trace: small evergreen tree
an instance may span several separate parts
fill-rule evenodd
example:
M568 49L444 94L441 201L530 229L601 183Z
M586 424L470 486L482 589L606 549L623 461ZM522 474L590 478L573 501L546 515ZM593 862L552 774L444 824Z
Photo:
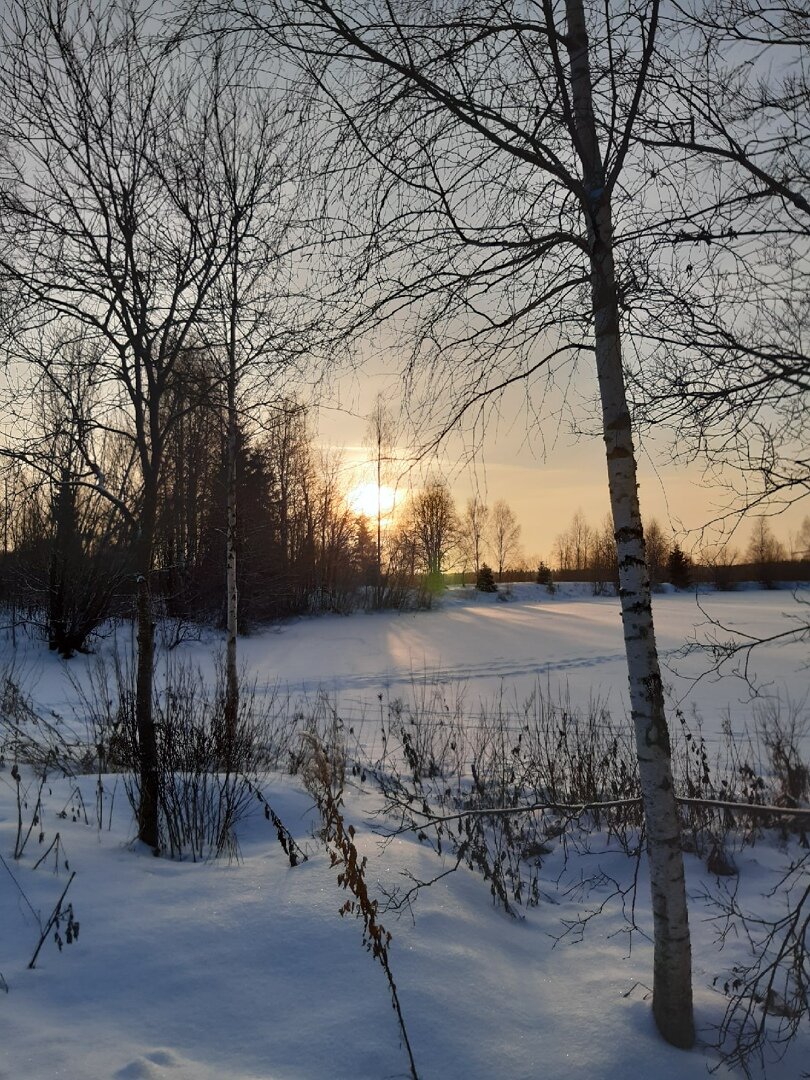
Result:
M541 561L537 569L536 582L541 585L543 585L550 594L554 594L556 589L551 568Z
M691 583L691 568L690 561L687 555L682 551L678 545L675 545L670 553L667 564L668 574L670 583L677 589L688 589Z
M356 518L354 530L353 563L362 585L376 584L377 568L377 547L372 536L367 517L361 515Z
M495 583L492 569L484 562L478 572L476 582L476 590L489 593L497 592L497 587Z

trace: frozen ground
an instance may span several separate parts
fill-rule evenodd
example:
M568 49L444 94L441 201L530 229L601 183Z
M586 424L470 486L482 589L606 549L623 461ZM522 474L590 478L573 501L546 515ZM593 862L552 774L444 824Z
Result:
M1 1080L214 1080L377 1080L408 1075L383 974L362 947L360 923L337 915L345 897L314 834L318 817L296 779L272 777L266 794L311 858L290 869L268 823L258 813L241 828L241 862L198 864L157 859L131 844L133 824L119 783L108 828L109 799L101 831L94 826L95 776L81 782L90 823L73 819L70 781L56 781L47 788L41 827L48 844L58 829L75 879L69 894L81 926L79 941L59 952L51 940L43 948L35 972L26 968L39 936L37 915L46 919L68 878L63 863L32 868L42 850L33 840L19 864L12 864L17 812L8 761L0 774L0 851L25 891L26 901L0 865L0 970L10 990L0 996L3 1025ZM624 1080L629 1077L683 1080L700 1077L719 1061L710 1044L725 1001L711 986L745 951L739 940L719 951L702 893L718 885L696 858L688 858L699 1045L687 1054L667 1048L654 1033L645 986L651 981L651 948L641 933L629 934L617 904L589 926L582 943L553 945L567 919L603 898L598 887L584 896L561 891L562 852L559 848L544 862L542 903L517 921L493 908L486 883L463 868L422 892L411 917L381 916L393 936L391 959L420 1076L428 1080ZM380 703L437 678L450 695L462 681L470 715L496 693L526 697L536 685L567 685L574 699L606 695L616 716L624 707L625 680L616 600L593 598L571 586L552 599L535 586L517 586L509 603L473 594L451 594L435 612L301 619L257 633L241 644L246 668L262 683L312 695L322 688L337 696L342 714L373 727ZM753 705L741 681L706 677L693 685L700 661L675 655L705 619L689 595L665 595L656 599L659 644L668 659L673 696L700 711L710 736L727 716L740 725L751 722ZM347 793L347 818L359 827L358 846L369 859L368 880L394 888L405 870L426 879L441 869L435 855L407 835L382 848L372 829L378 801L369 791ZM729 626L777 633L793 604L790 593L749 592L701 598L705 610ZM40 710L69 715L72 695L60 666L39 643L22 643L18 665ZM765 647L753 666L771 694L799 701L807 690L806 643ZM765 842L739 854L740 896L755 905L793 852ZM582 866L568 866L562 885L593 867L626 882L633 866L624 855L602 852L598 840ZM770 1080L796 1080L808 1067L810 1040L805 1036L781 1062L768 1062ZM184 654L208 668L214 639L183 645ZM635 917L642 930L650 925L646 886L641 880Z
M294 694L328 691L348 721L368 725L370 740L376 732L380 693L385 703L441 685L449 702L462 695L467 715L474 717L502 695L509 702L522 703L538 686L553 697L565 692L579 706L598 695L617 717L627 710L627 677L618 603L614 598L594 598L589 585L562 584L551 598L543 587L527 583L513 585L508 602L472 589L450 591L434 612L388 613L292 620L259 632L239 644L249 675ZM665 593L654 598L657 638L669 700L688 716L698 713L708 742L714 740L722 723L730 722L735 731L751 724L756 706L748 683L729 674L743 665L743 656L724 666L725 678L715 675L705 654L681 655L685 645L693 641L728 640L734 631L767 637L784 631L798 619L810 623L810 592L787 592L753 590L722 594ZM807 675L808 643L781 641L754 651L748 675L767 697L801 702L810 688ZM211 647L207 641L188 650L204 663Z

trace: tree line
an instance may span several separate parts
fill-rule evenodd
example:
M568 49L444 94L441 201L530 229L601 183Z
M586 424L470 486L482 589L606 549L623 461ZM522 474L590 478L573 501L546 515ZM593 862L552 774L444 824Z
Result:
M655 517L648 520L645 531L646 557L651 585L655 588L667 582L681 589L705 583L719 590L730 590L742 582L751 581L770 587L781 581L804 581L810 579L810 517L806 518L787 545L778 539L768 517L756 517L748 532L748 539L738 546L731 540L721 544L703 544L687 552L675 536L667 534ZM555 538L550 562L558 580L592 580L596 593L618 582L615 542L611 520L607 517L600 526L592 526L581 511L577 511L568 527Z
M394 520L388 522L352 510L346 480L352 475L339 452L318 448L308 407L294 400L275 403L252 433L237 423L236 458L239 514L238 577L240 631L274 618L304 613L427 604L449 569L477 570L488 557L500 576L515 564L521 528L510 506L500 499L490 509L475 497L459 513L447 482L436 475L401 500ZM67 657L88 647L91 636L108 617L132 618L136 599L137 538L117 506L88 484L67 436L47 440L47 432L59 426L51 413L44 418L38 467L19 461L5 471L3 493L3 554L0 570L1 597L16 622L40 628L52 648ZM172 393L179 416L165 445L157 497L152 575L152 612L190 627L195 623L224 626L227 618L226 536L228 472L228 408L202 357L186 357ZM128 474L127 445L123 439L108 439L95 464L121 500L134 501L137 478Z

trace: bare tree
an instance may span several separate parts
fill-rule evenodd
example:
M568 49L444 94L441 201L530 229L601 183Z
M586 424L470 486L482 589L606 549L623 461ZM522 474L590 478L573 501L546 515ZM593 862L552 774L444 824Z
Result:
M633 386L640 406L652 420L664 419L675 428L675 457L687 461L701 453L714 481L731 486L730 509L738 513L758 505L791 503L810 492L807 395L810 390L808 255L810 251L810 170L808 166L810 93L806 64L810 33L804 7L789 0L703 0L680 7L661 37L662 56L657 72L657 108L649 110L641 140L649 153L645 165L663 212L658 242L662 258L648 265L648 278L658 296L636 318L647 341L644 370Z
M239 701L237 658L238 606L237 563L238 539L237 473L239 426L244 426L252 408L273 395L290 392L290 386L277 387L282 377L289 379L296 360L305 353L310 340L308 320L301 317L283 271L288 270L293 214L301 179L292 136L296 129L285 110L268 108L266 95L259 96L243 85L243 72L216 52L201 112L208 120L212 143L207 175L213 205L218 207L225 223L224 249L227 253L221 273L210 291L204 337L215 358L219 358L226 402L226 632L224 733L227 758L235 738Z
M558 536L555 541L555 555L559 569L567 571L586 571L590 568L592 559L592 550L595 538L594 531L585 518L580 508L575 513L570 525L566 531Z
M476 575L480 570L484 557L485 545L490 515L489 509L486 505L477 495L467 500L460 525L459 542L465 558L471 564Z
M618 569L616 557L616 547L612 520L608 515L600 528L592 532L590 548L590 560L593 577L593 591L595 595L603 595L607 593L610 587L618 588ZM649 560L650 554L650 547L648 541L647 550Z
M793 541L792 547L793 557L803 561L810 561L810 516L805 516L799 529Z
M180 357L198 342L198 332L213 286L232 257L233 239L221 201L206 178L211 159L208 125L197 110L201 86L164 43L152 40L149 9L114 0L100 12L76 2L12 0L6 9L0 87L2 121L19 163L16 185L5 209L18 225L18 244L2 252L2 270L27 300L26 320L16 328L21 337L37 335L43 322L54 320L92 337L99 358L92 374L94 391L107 407L103 418L97 414L94 424L130 437L136 452L140 482L137 501L128 511L137 527L134 560L137 583L137 717L140 783L139 837L152 847L159 847L156 735L152 715L154 643L151 585L158 500L166 440L177 417L164 408ZM96 470L99 490L105 486L96 462Z
M411 500L410 515L412 526L427 573L435 578L441 575L447 559L457 542L458 530L458 521L452 497L445 481L435 479L428 482L423 489L415 494Z
M713 544L704 544L700 551L700 563L706 570L708 579L718 592L731 591L735 588L735 574L734 567L740 553L727 542Z
M776 571L775 564L784 560L786 556L785 548L775 535L769 521L766 517L758 517L755 521L746 553L746 559L755 567L759 582L766 587L773 587Z
M247 16L269 39L283 38L318 83L331 125L345 121L337 145L343 150L356 135L355 183L347 188L348 169L340 171L333 199L350 201L356 233L367 228L369 243L360 250L356 279L364 288L363 302L377 314L411 308L420 358L433 349L432 402L446 389L451 404L445 427L511 382L553 372L562 359L589 353L595 357L614 531L616 538L631 701L644 802L655 928L654 1015L665 1038L682 1047L693 1042L690 946L679 827L671 774L669 740L653 625L636 477L636 461L622 365L622 314L644 272L632 265L645 229L642 196L648 177L638 163L636 137L657 42L658 1L603 6L581 0L524 4L496 2L420 5L392 0L349 6L327 0L278 0L272 20L265 9ZM625 230L627 245L617 248L616 226Z
M582 511L578 510L575 514L569 529L572 564L572 569L578 571L587 569L592 559L592 551L596 537L593 529L587 522Z
M320 456L317 484L313 493L318 527L318 539L316 561L316 573L321 600L320 605L323 610L341 610L342 603L348 603L351 584L352 557L354 553L356 520L349 507L340 481L344 466L342 457L339 453L323 451Z
M499 581L503 581L503 573L507 566L510 559L514 559L518 556L521 527L511 507L503 500L497 500L493 507L491 515L490 528L491 545L495 556Z
M746 554L747 559L751 562L757 564L778 562L785 558L785 551L784 547L774 534L769 521L766 517L758 517L755 521Z
M25 527L15 540L16 591L37 609L30 614L37 620L44 606L49 645L66 657L85 649L88 637L109 614L114 595L125 585L133 536L126 504L132 488L132 459L123 440L115 434L97 430L95 422L97 404L92 375L97 357L84 336L66 336L51 326L40 333L32 356L18 338L12 346L18 363L8 371L2 406L6 420L6 442L0 450L4 473L10 474L13 489L23 487L39 519L33 532ZM8 551L8 512L4 549ZM33 525L33 513L20 519Z
M382 549L382 487L387 468L390 464L397 435L397 427L384 395L379 392L368 418L368 424L364 442L373 452L376 480L376 562L377 566L375 590L375 603L377 607L381 606L383 595Z
M669 553L669 544L657 519L652 519L648 524L645 531L646 549L649 573L652 586L660 585L663 581Z

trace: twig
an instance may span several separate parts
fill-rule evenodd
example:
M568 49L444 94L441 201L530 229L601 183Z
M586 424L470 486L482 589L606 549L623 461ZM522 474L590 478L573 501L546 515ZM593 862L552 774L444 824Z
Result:
M433 815L408 804L407 811L422 818L424 824L439 824L469 817L488 816L508 816L545 810L563 812L575 817L590 810L604 810L642 804L641 796L623 799L570 804L555 802L540 802L510 807L477 808L462 810L446 815ZM676 802L680 804L721 808L742 812L786 816L810 820L810 808L788 808L771 805L735 802L717 799L676 796ZM413 831L417 826L403 825L399 831Z
M41 949L51 930L58 922L61 915L61 906L72 882L76 875L76 871L73 871L45 926L42 930L39 941L33 956L28 966L29 971L34 969L37 958Z
M300 863L308 861L308 857L295 840L289 830L273 809L269 802L259 788L244 776L244 781L248 789L254 793L257 799L263 806L265 819L271 821L276 831L278 840L290 863L291 867L295 867Z
M23 900L31 912L38 925L42 926L40 915L33 907L27 895L20 884L15 875L3 856L0 853L0 861L8 873L20 894Z
M749 813L784 816L805 820L810 820L810 808L792 808L751 803L732 802L718 799L676 796L676 802L680 804L714 807Z

